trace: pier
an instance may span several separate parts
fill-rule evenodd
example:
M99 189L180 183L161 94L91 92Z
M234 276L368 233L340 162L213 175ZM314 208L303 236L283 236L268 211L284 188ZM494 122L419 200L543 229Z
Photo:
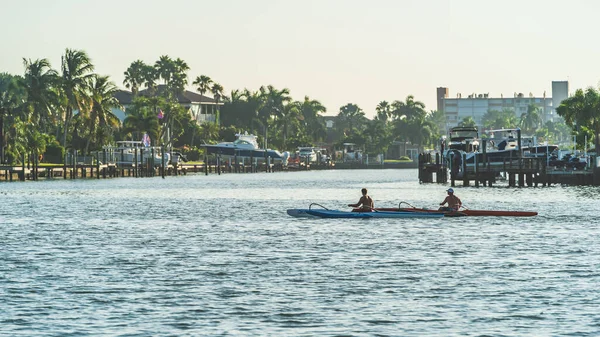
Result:
M438 153L420 153L419 158L419 183L447 183L449 176L451 186L462 185L480 187L492 186L500 180L507 180L510 187L552 186L552 184L573 185L600 186L600 167L598 157L592 157L590 164L584 169L558 168L548 165L547 158L539 157L504 158L503 162L492 164L488 161L477 162L473 165L466 165L466 154L462 155L462 160L446 160ZM460 162L460 168L451 164Z

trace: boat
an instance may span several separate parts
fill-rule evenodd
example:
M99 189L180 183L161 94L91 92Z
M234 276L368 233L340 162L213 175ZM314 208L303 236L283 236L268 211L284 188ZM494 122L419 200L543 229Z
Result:
M464 209L456 211L448 211L432 209L420 208L415 207L405 202L400 202L399 207L395 208L376 208L377 211L388 212L406 212L429 213L442 214L447 217L470 216L499 216L522 217L538 216L538 213L533 211L519 211L497 210L484 210ZM402 207L403 203L408 206Z
M314 148L312 147L298 147L298 155L300 162L305 163L308 161L308 163L317 163L318 159L318 155Z
M261 149L258 144L256 135L246 133L242 134L236 134L236 140L232 142L221 142L214 145L205 144L199 146L205 148L208 154L217 154L229 156L247 157L262 158L283 159L283 155L279 151L270 149Z
M445 215L441 213L421 212L409 211L411 212L393 211L380 211L376 210L369 212L330 210L318 204L312 203L308 209L288 209L287 214L294 217L323 218L359 218L363 219L376 218L439 218ZM322 207L318 209L312 209L314 205Z
M472 127L462 127L458 126L450 129L449 134L447 146L447 150L450 151L455 150L465 152L470 152L474 151L474 147L478 146L479 144L477 140L478 138L478 128L474 126Z
M163 156L161 147L156 147L149 146L149 140L144 137L144 141L116 141L116 146L104 146L103 148L106 152L107 156L106 161L109 163L113 163L119 166L133 166L136 161L138 165L144 164L150 161L157 167L161 166L164 159L164 164L167 165L171 159L170 154L166 150Z
M474 171L475 166L486 167L498 169L502 168L519 166L521 158L550 158L551 154L558 150L558 146L554 145L536 145L534 137L521 137L520 133L521 129L509 129L487 130L490 136L481 141L485 143L480 149L480 140L477 140L476 127L473 127L470 133L464 128L458 128L463 133L457 133L456 128L451 129L450 134L456 133L451 138L448 148L444 155L453 173L459 176L464 165L468 171ZM500 136L494 137L495 134L500 134ZM520 142L521 148L518 147Z

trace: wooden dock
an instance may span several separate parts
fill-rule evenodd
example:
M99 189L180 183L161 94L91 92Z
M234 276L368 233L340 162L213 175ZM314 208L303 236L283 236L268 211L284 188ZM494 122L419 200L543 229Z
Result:
M507 179L509 187L516 187L549 186L554 184L600 186L600 169L597 164L582 170L548 167L546 158L527 157L515 158L505 158L503 163L478 162L474 165L467 166L464 153L461 167L452 167L437 153L421 153L419 157L419 183L433 183L435 178L435 183L447 183L449 176L451 185L456 187L457 181L464 186L470 186L472 181L475 187L484 186L493 186L499 179ZM592 163L597 163L597 158L593 158Z

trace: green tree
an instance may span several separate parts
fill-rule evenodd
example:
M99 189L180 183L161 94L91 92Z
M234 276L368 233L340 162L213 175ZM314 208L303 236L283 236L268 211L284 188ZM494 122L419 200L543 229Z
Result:
M219 104L221 99L224 95L224 87L217 83L213 83L210 89L212 93L215 100L217 110L215 124L220 125L220 109Z
M522 114L520 119L520 123L519 123L521 127L525 132L529 134L533 133L536 129L540 127L542 120L540 113L540 109L534 104L530 104L527 109L527 112Z
M58 73L52 69L48 60L44 59L33 61L27 59L23 59L23 63L25 68L25 73L23 78L23 82L27 95L27 104L34 114L32 121L45 132L49 132L48 128L57 124L60 117L53 110L59 103L59 97L56 88L58 81Z
M121 124L119 119L112 111L111 109L121 107L118 101L114 96L118 89L113 82L110 81L108 76L101 76L95 75L92 80L91 85L91 99L92 105L89 114L89 126L88 124L89 136L86 145L85 152L88 153L90 141L93 139L97 141L99 146L105 145L113 130L118 128Z
M421 117L426 115L425 106L424 102L416 101L413 95L410 95L406 97L405 101L394 101L392 104L392 109L391 113L397 119L405 119L409 120L413 118Z
M321 114L326 112L326 108L319 100L312 99L308 96L305 96L303 101L300 104L300 114L299 118L300 122L298 126L299 128L298 132L303 134L310 138L313 144L323 140L326 136L327 132L324 122L321 117Z
M385 122L389 121L388 120L391 116L392 115L391 106L387 101L382 101L377 105L376 110L376 114L377 112L376 118L381 121Z
M564 118L566 124L574 130L574 132L583 131L586 127L593 135L596 152L600 147L600 92L594 88L590 87L585 90L581 89L577 89L574 95L562 101L557 110L558 115Z
M458 126L463 127L473 127L477 126L477 125L473 118L469 116L469 117L462 118L464 119L458 124Z
M131 89L132 95L135 97L138 93L141 86L146 80L147 75L146 72L148 67L142 60L137 60L132 63L124 73L124 79L123 83L126 88Z
M0 73L0 163L6 163L6 155L7 139L5 131L5 121L10 117L14 116L17 111L22 107L26 100L26 89L20 84L23 82L21 78L7 73Z
M90 59L84 51L66 49L65 54L62 58L62 66L61 64L62 73L61 88L65 96L66 100L63 141L62 145L66 148L67 138L67 134L74 110L82 111L85 106L89 104L90 99L88 93L89 83L93 75L94 66L92 64Z
M196 90L201 94L199 95L204 96L206 92L208 92L211 88L212 83L213 83L212 79L208 76L204 75L199 75L201 76L196 77L192 84L196 86L197 88ZM200 109L199 113L202 113L202 110Z
M347 136L353 133L356 126L361 124L366 119L364 111L358 106L356 104L348 103L340 108L338 116L339 122L340 127L347 130L347 132L344 132Z
M482 121L483 127L487 129L516 128L518 124L518 120L515 113L513 109L507 108L500 111L494 110L490 110L483 116Z
M150 137L157 145L160 133L159 126L159 121L156 114L156 110L161 101L162 100L154 98L154 99L139 96L133 100L132 105L126 110L126 117L123 123L124 132L131 134L134 139L141 139L143 133L147 133Z

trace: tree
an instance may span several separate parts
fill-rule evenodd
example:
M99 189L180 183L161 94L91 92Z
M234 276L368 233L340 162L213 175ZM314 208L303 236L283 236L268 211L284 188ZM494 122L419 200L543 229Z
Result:
M424 145L430 145L432 141L435 137L437 128L435 124L425 116L421 116L419 117L415 117L408 121L408 137L411 143L419 145L418 146L420 152ZM471 117L469 117L473 123L474 125L474 122Z
M576 132L587 128L593 133L594 142L596 151L600 148L600 92L594 88L590 87L585 90L581 89L577 89L574 95L562 101L557 110L558 115L564 118L566 124Z
M391 113L396 119L400 119L405 118L408 120L418 117L426 115L425 106L424 102L416 101L415 102L413 94L406 97L405 102L399 101L394 101L392 104L392 109Z
M387 122L389 118L390 118L392 114L391 112L391 108L390 104L386 101L382 101L377 105L376 110L376 114L377 112L376 118L384 122Z
M140 86L146 81L147 73L147 66L144 62L140 60L135 60L124 73L124 79L123 83L127 89L131 89L132 94L134 97L137 96Z
M340 107L340 110L338 116L342 127L347 127L348 131L346 134L346 136L353 133L355 126L359 124L366 119L364 111L359 107L355 104L349 103L344 106Z
M530 104L527 109L527 112L522 114L520 120L520 125L523 130L527 133L533 133L536 129L540 127L542 120L539 109L535 104Z
M202 96L206 95L204 94L209 91L213 82L211 78L209 76L203 75L199 75L201 76L196 77L192 84L198 87L196 89L200 94ZM199 113L202 113L202 108L200 105L200 108Z
M21 78L5 73L0 73L0 163L6 163L6 153L5 149L7 146L4 122L9 116L13 116L18 109L26 102L26 91L21 84L23 82Z
M518 120L513 109L506 108L500 111L494 110L490 110L483 116L482 121L483 127L487 129L515 128L518 124Z
M281 147L285 148L287 144L286 143L291 126L294 127L299 128L299 121L301 114L301 102L294 102L289 104L285 105L283 111L280 116L275 122L275 126L282 132L282 138Z
M437 129L436 133L440 135L446 134L447 130L446 129L446 117L443 111L439 110L432 110L428 115L428 119L435 125Z
M56 107L60 101L55 87L58 83L58 73L52 69L48 60L44 59L33 61L27 59L23 59L23 63L25 68L25 74L23 78L23 82L27 95L27 104L32 111L34 116L32 118L36 125L46 132L48 127L56 125L59 118L53 111L52 107Z
M315 143L324 139L327 133L325 125L323 121L320 117L320 114L326 112L326 108L320 101L312 99L308 96L305 96L303 101L301 102L300 109L301 114L299 118L301 122L299 126L304 125L302 132L311 138L312 142Z
M466 117L460 122L459 122L458 126L463 127L473 127L477 126L477 125L473 118L469 116L470 117Z
M224 94L224 89L221 85L217 83L213 83L212 88L211 86L211 91L215 100L217 109L215 124L219 125L220 123L220 112L219 103Z
M155 112L156 107L160 104L161 100L156 98L137 97L133 100L132 105L126 112L126 117L123 123L124 131L126 133L130 133L135 134L135 139L141 139L142 133L147 133L153 141L154 139L157 144L159 137L159 121Z
M121 125L119 118L112 112L112 108L121 107L118 101L114 96L118 89L113 82L109 80L108 76L101 76L95 75L92 80L91 87L91 101L92 105L89 114L89 137L86 144L85 152L87 153L89 148L90 140L94 139L98 141L99 145L103 145L108 135L110 135L112 130L117 128ZM97 130L101 131L97 135Z
M94 69L90 59L84 51L66 49L65 54L62 58L62 62L61 66L62 72L61 87L66 99L66 104L64 124L63 145L66 149L67 133L70 122L73 116L73 111L78 110L81 112L83 108L89 100L88 90L90 81L93 75L92 72Z

